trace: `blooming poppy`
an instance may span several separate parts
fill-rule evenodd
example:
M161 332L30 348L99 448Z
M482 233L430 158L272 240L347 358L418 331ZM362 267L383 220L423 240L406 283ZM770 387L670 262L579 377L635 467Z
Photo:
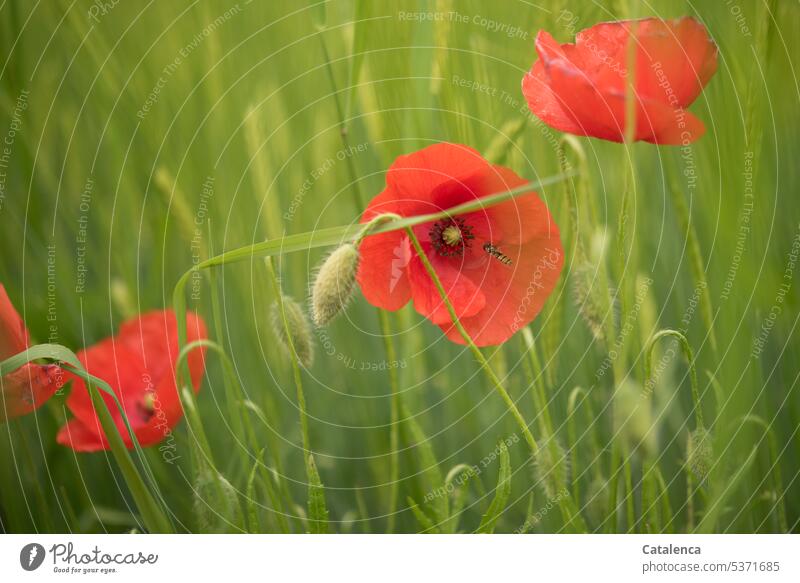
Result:
M563 253L558 230L544 203L532 192L490 207L418 225L414 231L444 288L460 321L478 346L501 344L536 316L556 284L563 265ZM440 143L396 159L387 172L385 189L370 202L361 219L362 224L383 213L395 213L406 217L437 212L495 193L519 187L528 183L509 169L490 164L474 150L462 145ZM416 310L441 328L452 341L463 344L464 340L453 325L446 306L404 231L393 231L367 236L361 244L357 280L367 301L386 310L398 310L411 300Z
M624 137L628 54L629 41L635 43L635 62L634 81L636 125L634 139L659 144L687 144L700 138L705 131L704 124L686 109L698 96L717 69L717 48L702 24L690 16L673 20L649 18L639 20L601 23L578 33L575 43L559 44L547 31L540 31L535 41L539 58L523 79L522 89L531 111L549 126L564 132L622 142Z
M63 380L63 373L57 365L41 365L29 363L0 378L0 396L2 400L0 407L0 422L30 413L39 407L53 395L61 385ZM24 351L28 346L28 332L22 319L13 306L2 284L0 284L0 361Z
M176 317L172 310L150 312L123 323L117 336L106 339L78 353L78 359L89 373L107 382L113 389L140 444L144 446L156 444L171 435L171 430L182 417L183 412L176 386L175 369L178 356L178 338ZM93 406L90 396L82 379L72 376L73 386L66 404L74 416L61 428L57 436L58 443L85 452L108 449L109 445ZM199 390L204 370L204 348L197 348L188 355L188 366L195 393ZM188 343L207 337L205 324L200 317L189 312L187 316ZM103 397L128 448L133 445L118 408L110 396L103 392Z

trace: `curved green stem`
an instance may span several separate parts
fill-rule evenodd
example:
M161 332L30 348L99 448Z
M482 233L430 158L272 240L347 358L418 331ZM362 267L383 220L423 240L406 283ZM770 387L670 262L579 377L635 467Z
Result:
M697 428L701 428L705 427L703 417L696 373L694 355L691 347L687 339L684 334L676 330L668 329L663 329L652 336L645 352L645 377L646 389L650 389L655 382L652 378L652 362L653 352L656 342L660 339L669 336L674 337L678 339L689 367L691 388Z
M299 251L307 251L313 248L332 246L356 240L363 231L364 225L358 224L327 228L270 239L224 252L199 263L191 268L179 279L173 294L181 294L193 272L206 268L252 259L256 257L281 255ZM370 234L377 234L401 230L418 225L464 214L487 209L512 199L531 193L575 175L576 171L556 175L509 190L500 192L464 203L442 211L393 220L376 227ZM185 308L185 298L183 304Z
M576 424L575 420L577 407L583 404L586 408L587 422L587 427L593 427L595 418L591 406L587 391L580 387L575 387L569 394L567 405L567 433L569 441L570 463L573 470L573 478L572 482L573 490L573 497L577 503L580 499L579 481L576 476L576 471L578 459L577 456L578 452L577 448L578 442ZM593 460L599 460L601 449L594 432L592 432L590 438Z
M546 438L552 436L554 432L553 425L549 410L548 403L543 380L544 375L534 342L534 338L530 328L526 326L522 331L522 335L523 345L530 359L531 374L529 380L531 387L535 405L539 411L541 432Z
M191 379L188 375L188 366L187 359L190 352L197 348L217 345L212 341L204 340L197 340L186 345L180 350L176 364L176 382L187 421L198 442L207 462L212 468L216 467L208 438L199 416L196 398L191 383ZM188 385L184 387L184 382L188 379Z

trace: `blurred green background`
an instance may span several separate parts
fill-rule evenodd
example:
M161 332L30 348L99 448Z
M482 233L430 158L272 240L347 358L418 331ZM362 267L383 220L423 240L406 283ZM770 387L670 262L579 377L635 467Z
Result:
M0 131L9 146L0 205L0 278L37 342L56 342L77 350L115 332L123 319L141 311L169 307L176 279L200 257L277 236L356 222L365 201L381 191L385 170L395 157L440 140L468 144L532 181L561 172L554 145L560 136L528 117L519 83L535 58L534 34L544 28L564 43L595 22L629 16L626 2L352 2L116 2L7 1L1 5ZM707 134L691 148L697 186L688 189L680 149L638 143L631 149L638 170L630 229L637 273L654 280L634 322L628 354L630 372L641 384L645 342L656 329L688 327L708 424L716 437L711 480L694 504L698 513L719 502L714 531L727 532L796 531L800 513L798 287L790 252L800 230L798 192L800 8L796 2L658 0L637 5L637 15L670 18L688 14L702 20L719 47L719 70L691 110L707 124ZM311 438L335 532L385 532L390 480L390 392L386 370L360 370L386 361L376 311L359 297L333 325L315 333L317 358L303 375L311 422ZM36 413L0 427L0 517L3 531L118 532L138 526L111 456L75 453L54 443L66 413L61 395ZM286 489L286 513L299 517L307 494L291 368L269 324L269 307L275 299L261 258L218 269L189 302L232 358L241 388L268 418L256 428ZM391 317L404 403L424 431L444 474L458 464L479 464L516 426L467 353L408 307ZM568 475L580 485L580 504L592 529L602 527L605 499L588 497L609 479L609 444L614 431L610 378L595 376L606 355L581 318L567 282L532 326L546 369L546 388L559 441L575 451ZM654 462L660 469L675 517L667 530L689 530L685 465L687 434L694 426L686 363L674 350L652 396L652 452L632 455L634 514L642 512L640 466ZM198 403L224 475L245 499L249 471L233 453L242 446L230 430L219 362L212 355ZM613 232L630 159L624 146L581 138L590 173L586 181L604 222ZM511 446L512 492L496 530L514 532L549 499L537 484L523 440ZM150 451L154 473L182 529L198 530L190 455L173 467ZM406 496L421 502L427 492L417 442L404 428L401 437L398 531L420 531ZM500 350L485 350L529 421L537 423L521 338L515 337ZM697 285L675 203L684 200L699 243L714 319L716 352L692 299ZM312 272L325 250L284 255L278 263L284 292L304 302ZM469 486L458 530L474 531L491 498L499 470L494 462ZM568 397L577 385L587 390L592 409L578 408L575 441L567 432ZM566 198L575 192L559 184L540 192L562 225L566 220ZM550 533L563 529L558 512L549 512L529 530ZM262 529L277 529L269 502L259 498ZM177 428L178 447L188 451L185 423ZM221 301L218 319L212 313L212 290ZM346 119L348 148L341 138L341 115ZM655 351L658 359L672 347L667 340ZM781 303L778 292L787 281L791 285ZM764 423L741 421L744 415L758 416Z

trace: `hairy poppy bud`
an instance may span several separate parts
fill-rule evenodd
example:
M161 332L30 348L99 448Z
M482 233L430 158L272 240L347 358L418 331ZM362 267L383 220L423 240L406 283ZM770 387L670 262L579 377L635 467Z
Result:
M587 261L574 269L572 275L572 288L573 300L581 316L595 339L604 340L603 320L605 315L603 301L600 296L601 292L597 284L595 267Z
M309 367L313 362L314 352L310 325L300 305L289 297L283 295L282 302L283 312L280 304L276 302L271 307L271 321L274 332L280 343L291 357L290 346L293 346L298 359L304 366Z
M210 533L225 533L231 531L231 526L241 519L241 513L236 490L224 476L209 468L204 468L197 475L194 486L193 507L193 512L197 525L197 532Z
M687 442L687 465L694 475L701 481L705 479L710 471L713 463L713 438L711 433L703 427L699 427L690 433Z
M608 505L609 488L609 484L602 476L598 475L590 482L585 495L585 505L586 513L591 523L597 525L602 524L605 518Z
M546 495L551 499L557 497L562 489L566 487L568 478L568 465L569 461L562 446L554 439L542 445L535 456L534 465L534 470L536 482L542 487Z
M616 289L610 285L604 264L609 244L609 236L606 228L598 228L589 236L588 253L580 253L578 262L572 273L572 287L573 299L579 312L596 340L601 341L613 342L613 338L606 338L609 334L609 326L615 326L619 320Z
M317 326L323 326L329 322L344 309L352 296L354 287L359 258L359 252L353 244L346 244L341 246L328 256L319 269L313 285L311 298L312 310L312 319Z

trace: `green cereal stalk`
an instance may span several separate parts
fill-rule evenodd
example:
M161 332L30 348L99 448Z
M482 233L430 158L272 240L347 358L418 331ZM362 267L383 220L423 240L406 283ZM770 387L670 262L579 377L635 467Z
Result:
M711 295L706 276L702 254L696 230L691 221L689 210L675 175L675 169L672 165L667 173L668 184L667 188L677 214L681 230L684 235L686 243L690 268L696 288L701 290L700 297L701 314L713 353L717 352L717 342L713 324L714 320Z

